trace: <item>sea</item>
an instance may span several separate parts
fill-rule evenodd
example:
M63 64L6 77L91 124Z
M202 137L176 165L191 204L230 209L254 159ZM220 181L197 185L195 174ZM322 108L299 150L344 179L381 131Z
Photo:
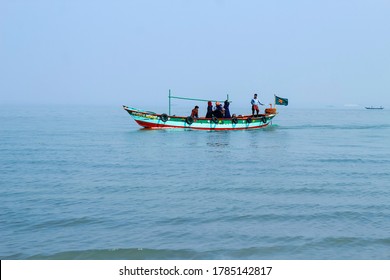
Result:
M227 259L248 260L367 260L390 259L390 110L367 110L363 107L311 108L278 107L279 113L268 128L258 130L236 131L145 130L140 126L119 106L44 105L40 106L0 105L0 259L7 260L55 259L68 260L223 260Z

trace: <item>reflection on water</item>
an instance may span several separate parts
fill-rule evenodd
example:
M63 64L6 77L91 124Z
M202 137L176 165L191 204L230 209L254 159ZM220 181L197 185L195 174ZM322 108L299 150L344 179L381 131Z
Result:
M235 132L236 131L209 131L208 133L207 131L206 142L207 146L214 148L219 148L224 149L229 146L231 138L231 134Z

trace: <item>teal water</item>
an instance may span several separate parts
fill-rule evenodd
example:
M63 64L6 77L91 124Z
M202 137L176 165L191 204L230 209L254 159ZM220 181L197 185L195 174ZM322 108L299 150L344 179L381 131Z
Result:
M34 106L30 107L0 106L0 231L2 238L0 249L0 259L390 259L390 110L340 109L310 109L300 110L284 106L271 127L262 130L218 132L171 130L148 131L140 129L121 107Z

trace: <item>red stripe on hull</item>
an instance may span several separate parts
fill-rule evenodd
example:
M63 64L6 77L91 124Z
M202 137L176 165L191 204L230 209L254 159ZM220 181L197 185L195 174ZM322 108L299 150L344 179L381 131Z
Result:
M145 128L152 129L160 129L179 128L184 129L203 130L239 130L256 129L263 128L267 126L269 124L260 125L262 126L250 127L230 128L209 128L203 127L205 128L196 127L176 126L171 125L159 124L151 123L138 120L135 121L141 126Z

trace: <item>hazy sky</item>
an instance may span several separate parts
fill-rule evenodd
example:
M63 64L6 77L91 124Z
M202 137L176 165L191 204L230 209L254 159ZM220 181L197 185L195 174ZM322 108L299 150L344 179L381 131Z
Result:
M291 106L333 105L340 106L349 104L390 106L390 1L386 0L339 0L315 1L311 0L259 1L197 0L191 1L76 0L0 0L0 104L106 104L151 107L167 104L168 89L175 95L202 98L224 99L228 93L236 105L246 105L256 91L263 102L272 102L274 94L288 98Z

